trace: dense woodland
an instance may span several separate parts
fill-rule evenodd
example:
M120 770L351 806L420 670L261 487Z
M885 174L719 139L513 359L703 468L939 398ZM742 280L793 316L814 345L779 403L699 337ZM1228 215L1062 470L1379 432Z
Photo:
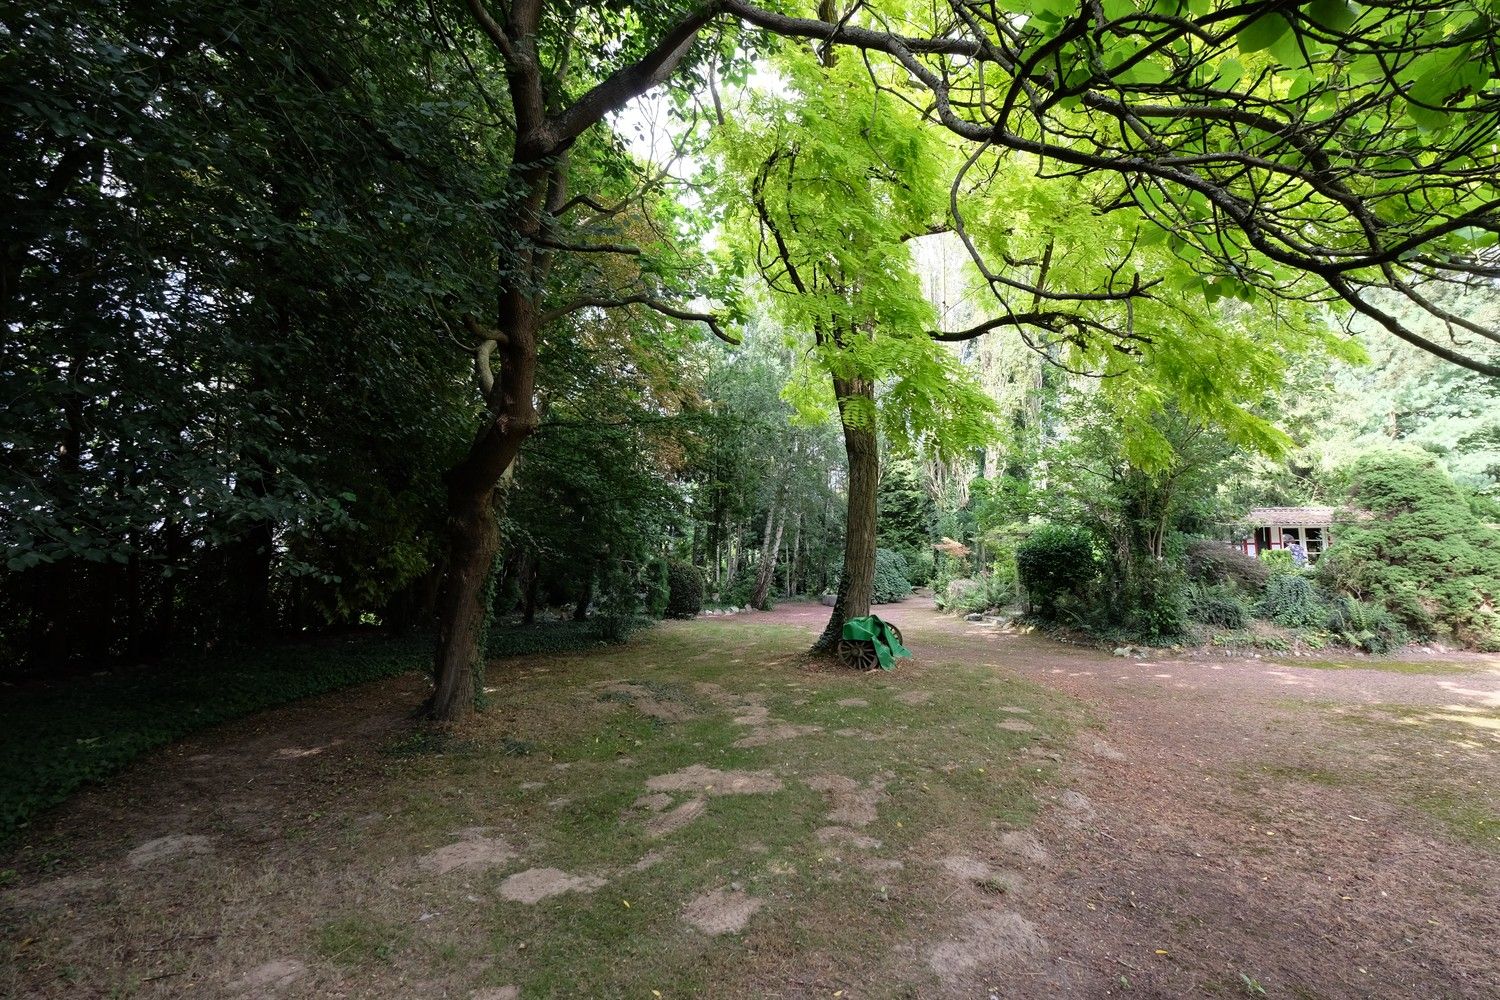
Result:
M11 5L0 16L0 339L0 671L50 676L331 630L367 628L435 635L433 716L453 720L473 704L486 641L512 625L576 618L610 641L654 617L828 595L835 607L822 644L875 603L925 586L960 612L1007 608L1114 641L1188 641L1197 627L1242 630L1258 615L1313 639L1382 648L1419 638L1500 647L1500 389L1496 45L1488 4L1020 2L1015 18L978 4L508 3L169 2ZM1247 505L1313 501L1364 511L1315 571L1265 574L1217 558Z

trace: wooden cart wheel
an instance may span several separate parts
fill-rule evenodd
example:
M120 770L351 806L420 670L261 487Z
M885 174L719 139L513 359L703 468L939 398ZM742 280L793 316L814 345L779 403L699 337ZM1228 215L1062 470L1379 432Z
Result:
M899 627L886 621L887 626L893 634L897 643L904 646L903 636Z
M876 668L879 662L873 642L861 640L840 639L837 649L837 653L841 661L847 665L862 670L868 670Z

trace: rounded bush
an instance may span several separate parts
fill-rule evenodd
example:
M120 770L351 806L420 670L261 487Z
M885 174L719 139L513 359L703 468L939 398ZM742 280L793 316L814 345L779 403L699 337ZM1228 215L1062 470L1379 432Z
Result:
M702 610L704 598L705 584L704 576L699 568L685 561L675 560L668 563L668 583L669 593L666 608L666 617L681 618L692 618Z
M1021 582L1038 605L1038 612L1048 618L1055 613L1057 599L1063 595L1080 593L1098 575L1098 565L1091 537L1084 529L1071 525L1045 525L1032 532L1016 549L1016 562Z

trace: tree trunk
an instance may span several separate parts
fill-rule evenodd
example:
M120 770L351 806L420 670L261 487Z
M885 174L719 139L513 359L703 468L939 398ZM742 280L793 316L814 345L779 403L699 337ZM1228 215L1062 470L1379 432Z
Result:
M475 668L481 660L480 638L486 612L481 598L499 545L496 487L540 421L533 402L535 393L537 313L532 299L513 288L502 299L500 328L508 340L496 353L502 364L489 399L494 418L482 428L464 459L447 474L449 509L444 583L438 605L439 633L434 669L435 689L427 710L432 718L442 722L457 722L473 712Z
M768 515L756 587L752 599L752 606L759 610L765 609L775 574L784 527L784 517L776 520L773 539L771 535L772 522L776 515L774 507Z
M800 511L796 515L794 523L794 532L789 557L786 579L786 595L789 600L797 594L796 588L801 538L802 515Z
M846 620L868 615L872 598L876 544L876 517L879 464L877 436L873 427L850 426L846 415L843 428L848 466L848 500L843 565L835 604L827 626L812 648L820 652L829 652L836 648ZM858 398L869 400L865 413L873 412L873 383L834 377L834 386L841 413L845 412L846 402Z
M447 572L438 604L440 626L435 665L435 688L427 709L434 719L447 722L460 720L472 712L475 700L475 681L483 652L481 645L486 612L482 602L486 580L491 572L500 537L493 502L493 486L486 489L461 489L450 486L449 501Z
M726 568L723 586L728 587L733 585L738 574L738 561L740 553L738 543L738 530L736 526L731 525L731 529L727 540L728 550L726 558Z

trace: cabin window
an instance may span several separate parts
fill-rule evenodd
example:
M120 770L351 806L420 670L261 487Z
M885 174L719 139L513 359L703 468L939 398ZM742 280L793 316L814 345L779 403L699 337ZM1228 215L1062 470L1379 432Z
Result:
M1304 543L1310 559L1314 558L1325 549L1325 541L1323 529L1319 527L1309 527L1304 530Z

